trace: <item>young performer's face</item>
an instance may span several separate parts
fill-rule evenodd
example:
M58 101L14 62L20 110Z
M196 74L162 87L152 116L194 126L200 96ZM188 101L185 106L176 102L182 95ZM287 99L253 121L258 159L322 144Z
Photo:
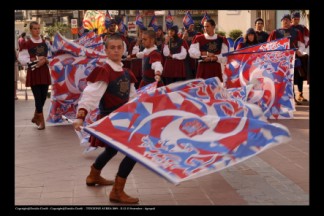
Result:
M108 39L106 48L105 50L107 55L109 59L117 63L121 62L122 56L124 52L123 40L110 40Z
M145 48L150 48L154 46L154 39L149 37L150 36L146 34L142 34L142 43Z
M36 38L39 37L40 33L40 25L38 24L34 24L30 30L32 37Z
M287 18L285 18L281 20L281 22L282 28L286 29L290 27L291 20Z

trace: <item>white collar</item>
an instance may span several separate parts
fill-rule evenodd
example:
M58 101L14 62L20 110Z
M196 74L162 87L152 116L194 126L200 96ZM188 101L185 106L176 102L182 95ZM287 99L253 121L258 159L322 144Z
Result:
M108 58L107 57L106 63L109 64L114 71L119 72L123 71L122 66L123 68L123 64L121 61L119 64L114 62Z
M213 40L217 39L217 34L215 34L212 36L210 36L206 33L204 33L205 38L209 40Z
M147 49L146 47L143 51L144 53L145 54L147 55L150 54L152 51L157 50L157 46L155 45L152 47Z
M40 37L39 39L35 39L32 37L30 37L31 41L34 43L41 43L42 42L42 38Z

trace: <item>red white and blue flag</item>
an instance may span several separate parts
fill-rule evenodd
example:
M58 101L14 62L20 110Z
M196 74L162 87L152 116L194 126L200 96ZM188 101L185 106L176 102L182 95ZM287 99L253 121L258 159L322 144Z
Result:
M106 29L108 29L111 23L111 20L112 18L108 10L106 10L105 21L104 20Z
M106 58L106 54L104 52L104 48L102 38L93 32L91 32L73 42L65 38L59 34L55 34L53 45L55 52L54 56L49 65L51 70L52 85L52 89L50 109L47 121L53 123L62 123L62 115L65 115L67 118L74 119L76 114L77 105L80 96L86 85L86 78L96 66L103 64ZM88 115L86 119L87 124L94 122L96 119L97 110Z
M287 128L277 123L270 124L265 118L261 109L256 105L246 102L237 96L247 90L247 87L242 87L239 92L235 90L231 92L224 88L218 78L211 78L206 80L200 79L174 83L139 96L113 112L108 116L88 126L84 130L104 141L108 145L112 146L175 184L222 170L245 160L273 146L286 142L290 140L290 134ZM250 94L246 91L243 95Z
M186 29L188 29L191 24L195 24L194 23L193 19L189 11L187 11L183 19L183 24Z
M137 10L136 15L135 21L136 25L137 25L141 28L139 29L143 29L145 27L143 23L143 19L141 13L140 15L139 10Z
M149 27L153 27L154 31L156 32L157 31L159 26L158 27L158 23L155 15L153 15L151 20L148 26Z
M293 100L293 82L295 51L289 49L289 38L284 38L282 39L261 44L232 52L227 54L227 63L224 72L224 86L227 88L235 88L247 85L252 82L254 83L258 83L255 88L263 91L262 97L259 100L249 101L259 105L267 118L280 119L288 119L293 118L294 105Z
M126 30L126 26L123 21L123 19L121 19L118 26L118 31L122 33L124 33Z
M170 29L173 25L173 15L172 17L171 13L169 9L168 14L165 19L167 29Z
M201 25L204 25L204 22L210 19L209 15L208 15L206 11L201 21Z

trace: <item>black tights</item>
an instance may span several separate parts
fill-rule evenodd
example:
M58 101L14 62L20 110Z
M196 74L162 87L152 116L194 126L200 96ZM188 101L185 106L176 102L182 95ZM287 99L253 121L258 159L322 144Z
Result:
M300 76L299 69L300 71L299 67L295 67L297 68L294 68L294 85L297 85L299 93L302 93L303 91L303 81L304 81L303 77ZM295 91L292 92L294 92L294 98L296 94L295 95ZM292 89L294 90L294 88Z
M35 105L37 113L42 113L43 111L43 107L45 103L49 86L50 85L35 85L30 87L34 96L35 101Z
M116 155L118 151L112 147L108 146L106 146L104 151L97 157L95 161L94 166L96 169L100 170ZM127 178L130 173L135 165L136 163L136 161L126 156L122 161L119 166L118 172L117 174L118 176L123 178Z

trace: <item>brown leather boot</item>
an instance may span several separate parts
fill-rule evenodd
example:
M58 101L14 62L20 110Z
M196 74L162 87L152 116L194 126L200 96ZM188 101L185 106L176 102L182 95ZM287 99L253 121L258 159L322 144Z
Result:
M109 198L111 202L115 202L127 204L135 204L139 202L139 200L140 199L131 197L124 192L124 187L126 182L126 178L121 178L123 177L116 176L115 183L110 194Z
M45 123L43 113L38 113L36 114L39 121L38 128L36 129L41 130L45 129Z
M34 115L31 121L31 122L36 124L38 126L40 122L38 118L36 110L35 109Z
M100 176L101 170L97 170L92 164L90 173L87 177L86 180L86 184L89 186L95 186L96 184L101 185L113 185L114 183L114 181L110 180L108 180Z

